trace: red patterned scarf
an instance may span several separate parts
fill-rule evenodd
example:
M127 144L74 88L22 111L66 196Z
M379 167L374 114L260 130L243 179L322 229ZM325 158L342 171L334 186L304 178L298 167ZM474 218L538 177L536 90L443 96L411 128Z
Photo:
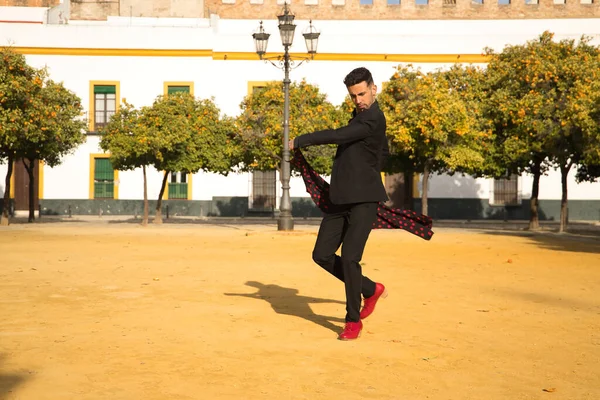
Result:
M373 225L373 229L403 229L426 240L430 240L433 235L432 226L432 219L428 216L420 214L410 210L388 207L382 202L378 202L377 219ZM312 169L299 149L295 149L293 158L290 162L293 167L300 171L308 192L311 198L320 210L326 213L336 210L336 205L332 203L329 197L329 184Z

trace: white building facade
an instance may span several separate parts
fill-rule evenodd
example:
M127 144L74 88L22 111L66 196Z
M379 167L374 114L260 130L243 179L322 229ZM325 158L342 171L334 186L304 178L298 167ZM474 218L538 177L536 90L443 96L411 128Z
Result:
M71 21L59 24L47 24L47 9L0 6L0 45L9 45L26 55L28 63L36 67L47 66L52 80L60 81L82 99L90 124L87 141L55 168L40 165L38 194L42 213L51 214L88 214L140 214L142 209L142 171L114 171L112 193L98 197L98 168L104 168L100 160L109 157L98 146L100 138L94 131L95 116L99 109L97 95L104 99L105 106L118 105L125 99L137 107L151 104L155 97L184 86L198 98L213 98L223 113L232 116L239 114L241 102L255 83L282 80L283 72L258 59L251 36L260 21L223 19L213 16L205 19L108 17L107 21ZM545 30L554 31L556 39L579 38L584 34L592 37L592 43L600 45L600 19L578 19L494 20L312 21L321 32L317 57L292 71L291 80L304 80L319 87L332 103L340 105L346 94L342 79L353 68L364 66L371 70L378 86L392 76L397 65L410 63L426 71L447 67L458 61L484 65L483 49L488 46L500 52L506 44L520 44L537 37ZM241 216L278 207L281 185L274 174L271 178L276 192L274 202L258 204L256 176L250 173L232 173L227 176L199 172L189 176L170 177L171 185L184 184L185 193L166 192L163 198L173 214L195 216ZM461 219L496 218L528 218L528 201L531 192L532 176L520 176L515 183L520 201L509 206L494 201L494 180L464 176L434 175L429 182L430 216L437 218ZM575 220L600 220L600 183L575 183L574 169L569 177L570 219ZM558 219L561 194L560 173L552 170L540 183L541 218ZM301 179L294 176L290 182L294 216L316 216L321 215L312 205ZM264 22L265 30L272 34L267 55L282 52L275 16ZM148 175L148 197L154 200L159 196L162 173L151 169ZM301 32L310 22L299 20L291 52L302 56L306 51ZM0 196L3 195L6 165L0 165ZM420 186L416 185L413 191L414 198L420 197Z

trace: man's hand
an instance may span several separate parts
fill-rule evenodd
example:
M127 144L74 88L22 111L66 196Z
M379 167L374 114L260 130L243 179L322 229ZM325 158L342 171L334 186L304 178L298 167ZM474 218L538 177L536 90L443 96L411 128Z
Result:
M294 139L290 139L292 140L289 140L288 147L290 151L294 150Z

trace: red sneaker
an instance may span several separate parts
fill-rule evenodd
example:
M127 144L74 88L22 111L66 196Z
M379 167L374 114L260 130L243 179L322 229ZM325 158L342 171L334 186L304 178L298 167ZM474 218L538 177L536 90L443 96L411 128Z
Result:
M380 298L387 298L388 293L384 285L380 283L376 283L376 286L374 295L368 298L365 298L362 310L361 309L360 316L361 320L366 318L373 313L374 310L377 303Z
M346 322L344 329L339 335L339 340L353 340L358 338L363 327L362 322Z

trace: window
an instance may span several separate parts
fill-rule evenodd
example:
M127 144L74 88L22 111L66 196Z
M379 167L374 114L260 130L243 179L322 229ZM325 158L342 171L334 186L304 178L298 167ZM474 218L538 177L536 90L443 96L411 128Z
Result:
M400 0L387 0L387 5L400 5Z
M495 205L519 205L521 201L519 190L518 180L519 176L515 174L511 174L509 178L494 179L493 195L492 204Z
M261 91L264 90L267 85L273 82L265 81L249 81L248 83L247 90L247 94L250 95L255 95Z
M167 187L163 196L163 199L191 199L191 175L184 172L171 172L168 178ZM194 82L164 82L163 95L169 95L177 93L189 93L193 95Z
M104 127L119 108L120 90L120 83L117 81L90 81L89 98L89 111L88 116L89 126L88 128L90 132L98 132Z
M276 170L270 171L254 171L252 175L252 188L251 209L260 210L271 210L276 208Z
M415 4L418 5L428 5L428 1L430 0L415 0Z
M528 5L536 5L538 4L539 0L525 0L525 4Z
M164 89L163 94L165 95L183 92L189 93L194 96L194 82L164 82Z
M373 5L373 0L360 0L360 5Z
M191 185L188 185L188 180L190 180L188 174L184 172L171 172L169 177L168 184L168 199L188 199L189 192L188 191L191 187Z
M251 177L252 181L251 186L252 187L251 194L249 198L249 208L256 210L272 210L277 207L276 194L276 170L270 171L254 171ZM248 95L256 95L263 91L270 82L262 81L250 81L248 84Z
M101 130L108 123L110 119L115 113L117 108L116 91L116 85L94 85L94 131L97 132Z
M511 0L498 0L498 5L509 5L511 4Z
M107 154L90 154L90 199L118 199L118 171L114 170Z
M266 86L253 86L252 89L251 94L254 96L258 95L261 92L265 90Z
M184 93L189 93L190 91L190 87L188 86L169 86L168 89L167 93L170 94L179 93L183 92Z

